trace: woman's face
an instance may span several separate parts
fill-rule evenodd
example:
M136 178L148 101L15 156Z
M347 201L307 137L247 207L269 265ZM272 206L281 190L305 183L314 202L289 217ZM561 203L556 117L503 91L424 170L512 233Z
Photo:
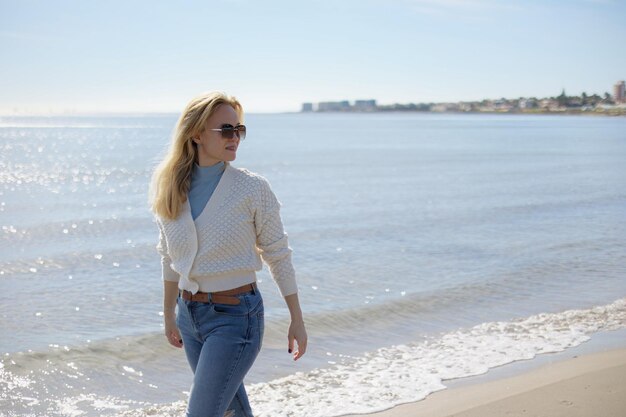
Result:
M197 143L198 157L198 164L201 166L208 166L213 165L221 161L234 161L236 158L236 152L240 142L239 136L235 134L232 139L226 139L222 138L222 132L210 129L220 129L228 125L235 127L240 124L239 117L233 107L227 104L221 104L216 110L212 116L207 120L204 131L192 139Z

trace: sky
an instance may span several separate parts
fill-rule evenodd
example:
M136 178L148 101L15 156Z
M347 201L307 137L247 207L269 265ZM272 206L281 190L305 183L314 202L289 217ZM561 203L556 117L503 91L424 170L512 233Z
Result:
M0 0L0 114L180 112L191 98L204 91L221 90L238 97L247 112L282 112L299 111L303 102L376 99L379 104L464 101L505 98L558 96L564 88L568 95L612 93L612 85L626 78L626 1L610 0L288 0L120 1Z

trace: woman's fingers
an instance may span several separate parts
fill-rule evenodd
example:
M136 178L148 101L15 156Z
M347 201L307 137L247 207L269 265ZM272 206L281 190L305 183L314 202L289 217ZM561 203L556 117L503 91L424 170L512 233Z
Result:
M288 336L288 353L292 353L294 349L294 341L295 339L293 334L289 333Z
M297 340L298 345L298 349L295 353L294 356L294 360L297 360L304 355L306 351L307 342L306 335L303 340Z
M306 331L303 323L294 324L293 322L288 333L288 352L290 353L294 352L294 347L297 342L297 351L295 351L293 358L297 360L305 354L307 345L307 336Z
M166 331L166 336L168 340L169 343L173 346L179 348L181 348L183 345L182 339L179 332L177 328Z

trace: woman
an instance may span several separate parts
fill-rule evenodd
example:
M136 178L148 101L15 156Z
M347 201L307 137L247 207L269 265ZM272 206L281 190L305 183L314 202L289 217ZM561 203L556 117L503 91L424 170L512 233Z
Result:
M307 337L298 298L294 271L291 261L291 252L279 213L280 204L264 178L247 170L231 167L230 162L235 160L238 147L246 135L241 104L234 97L215 92L198 96L189 103L178 121L169 151L154 173L151 188L151 202L160 233L160 240L157 248L161 256L164 286L164 316L165 334L169 343L178 348L183 347L194 375L187 412L188 417L252 416L243 382L260 349L263 335L263 302L256 284L255 272L262 268L261 259L267 263L292 316L287 338L289 354L297 347L293 359L298 360L306 351Z

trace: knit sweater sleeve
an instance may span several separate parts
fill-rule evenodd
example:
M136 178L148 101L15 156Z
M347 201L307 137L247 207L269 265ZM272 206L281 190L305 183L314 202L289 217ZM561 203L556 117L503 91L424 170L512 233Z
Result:
M280 215L280 204L267 181L263 178L257 193L257 203L254 218L257 240L257 247L264 262L268 265L271 275L278 286L282 296L287 296L298 292L295 276L295 271L292 264L291 255L292 251L288 244L288 238L285 232Z
M168 250L166 239L161 225L158 221L159 231L159 242L156 247L157 251L161 256L162 277L164 281L169 281L178 282L181 276L171 268L171 259L169 255Z

